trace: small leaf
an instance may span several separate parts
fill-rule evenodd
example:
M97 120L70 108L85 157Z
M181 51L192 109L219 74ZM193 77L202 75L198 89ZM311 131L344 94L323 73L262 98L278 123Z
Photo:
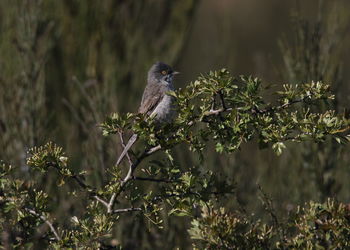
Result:
M286 147L285 144L281 142L276 142L278 143L274 143L272 146L272 148L279 157L282 153L283 149L287 148Z
M224 149L224 146L220 143L218 142L215 147L216 152L222 153Z

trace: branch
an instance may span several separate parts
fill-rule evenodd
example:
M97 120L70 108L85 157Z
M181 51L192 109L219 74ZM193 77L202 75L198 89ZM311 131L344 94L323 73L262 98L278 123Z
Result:
M123 180L121 182L119 190L117 193L113 193L113 194L111 197L107 207L107 211L108 213L112 213L113 211L112 209L115 203L115 199L120 195L120 193L124 191L124 188L127 183L134 178L133 175L133 174L135 170L142 161L143 160L154 153L160 150L161 148L161 144L150 149L145 151L140 157L136 159L136 161L132 163L129 167L128 173L127 174Z
M74 175L70 177L75 180L83 189L88 189L86 190L92 189L91 187L86 184L85 183L84 181L80 179L78 175Z
M234 109L232 108L219 108L221 109L212 110L205 112L204 116L206 117L209 116L213 115L217 115L223 112L227 111L231 111Z
M121 185L120 190L123 186L123 184L128 176L131 175L132 175L133 169L132 171L133 163L129 155L128 150L126 153L127 160L128 158L129 165L130 167L127 175L122 182ZM113 193L108 204L107 205L107 212L110 213L112 212L112 208L115 202L116 196L117 198L117 193ZM118 133L120 137L121 143L124 149L125 149L126 145L125 145L122 132L118 131Z
M155 202L160 202L164 200L165 199L175 197L183 197L196 196L200 198L201 198L201 194L197 192L187 191L189 192L181 193L172 193L164 195L159 195L152 198L152 201ZM228 194L232 194L235 192L224 191L226 192L216 192L212 191L214 192L202 192L202 194L214 195L215 196Z
M91 196L97 200L97 201L101 203L108 208L109 204L108 205L107 201L103 200L103 199L96 195Z
M222 104L222 108L225 110L227 110L227 107L224 99L224 95L223 95L222 91L219 91L219 96Z
M120 213L129 212L142 211L142 208L135 208L131 207L133 208L129 208L119 209L113 210L113 213Z
M156 179L144 177L135 177L134 175L133 180L144 181L157 182L170 183L179 182L175 180L163 179Z
M280 227L280 223L275 212L273 207L273 203L270 197L263 191L262 187L258 184L258 188L262 195L261 200L265 210L269 213L273 221L273 222L278 229ZM283 228L282 226L282 229L284 232Z
M307 95L300 99L293 100L289 102L279 106L266 108L267 109L261 110L257 109L257 112L262 114L265 113L272 112L274 111L283 109L288 107L294 104L298 103L303 102L309 98L313 97L312 96L312 94L308 95ZM319 98L322 99L327 99L325 98Z
M93 188L86 184L79 176L75 174L71 175L65 175L61 174L59 167L58 168L57 164L51 163L49 164L51 165L58 170L58 173L65 177L71 178L71 179L75 180L80 187L81 187L95 199L99 202L106 206L108 209L108 203L96 194L96 193L93 189Z
M126 176L122 181L121 184L121 188L123 188L126 184L126 183L132 179L133 179L133 173L137 167L142 161L143 160L154 153L160 150L161 148L161 146L159 145L145 151L134 163L130 165L129 170Z
M52 224L44 215L40 214L33 210L28 208L24 208L24 210L33 215L41 219L42 220L48 225L52 232L54 234L57 241L60 241L61 239L56 230Z
M311 95L307 95L301 99L294 100L279 106L274 107L270 107L262 110L255 108L253 111L253 112L261 114L267 113L286 108L294 104L298 103L303 102L307 99L313 96ZM213 110L212 109L206 112L205 111L204 117L207 117L213 115L217 115L224 112L233 110L233 108L227 108L225 105L224 100L222 95L220 95L220 97L222 101L223 107L219 109ZM238 110L241 108L237 108Z
M107 206L107 213L112 213L112 208L115 202L116 196L117 198L117 193L113 193L111 197L109 203L108 201L106 208ZM118 192L118 196L120 193L121 192Z
M199 196L201 195L196 192L189 192L185 193L172 193L164 195L159 195L152 198L152 201L155 202L161 202L165 199L175 197L188 197L192 195L194 196L198 196L201 197Z
M347 132L349 129L350 131L350 126L347 127L343 129L340 129L332 132L329 134L335 134Z

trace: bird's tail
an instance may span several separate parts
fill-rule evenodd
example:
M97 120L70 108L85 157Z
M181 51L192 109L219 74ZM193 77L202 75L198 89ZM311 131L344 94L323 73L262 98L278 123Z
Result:
M138 136L139 135L135 134L131 136L128 142L123 151L119 157L116 164L118 166L123 159L125 155L126 155L128 151L135 142L137 140Z

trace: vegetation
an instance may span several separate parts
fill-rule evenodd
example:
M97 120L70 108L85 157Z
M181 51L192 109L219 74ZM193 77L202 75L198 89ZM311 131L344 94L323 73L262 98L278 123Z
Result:
M325 204L310 203L307 207L299 209L290 219L290 223L280 223L271 209L272 225L264 224L238 212L227 212L219 203L224 199L233 199L234 183L226 178L220 178L212 172L202 171L201 164L181 169L173 158L172 150L179 144L186 144L190 150L198 155L201 163L205 160L204 149L212 144L218 153L230 153L238 149L245 143L256 138L261 147L271 146L278 156L286 147L285 142L290 141L298 142L305 141L324 142L327 136L331 136L339 143L344 143L350 139L342 133L349 130L350 121L330 110L320 113L311 112L310 107L320 102L326 102L335 98L329 91L329 86L320 82L297 85L284 85L284 90L276 93L275 104L266 103L262 97L262 87L259 79L241 76L237 78L232 77L227 70L223 69L202 76L185 88L168 94L176 96L178 115L174 123L156 130L153 121L139 115L130 113L123 115L113 114L101 127L105 135L119 134L122 145L124 145L124 134L129 128L148 144L145 151L131 155L127 154L128 163L125 171L118 166L111 166L106 172L105 181L101 187L90 186L85 180L85 172L75 173L62 149L53 143L48 143L44 146L31 148L28 153L27 164L31 171L39 171L44 174L53 171L57 173L59 186L63 186L68 181L74 181L75 185L68 191L70 196L84 196L84 210L65 221L54 223L50 215L52 198L35 183L12 177L11 172L13 168L2 164L2 230L8 233L7 240L19 246L28 246L33 243L34 235L47 244L57 248L99 248L119 246L119 241L113 237L113 230L123 214L136 213L151 222L150 227L155 226L163 228L163 216L185 216L193 219L189 231L195 245L216 249L221 248L265 248L310 247L316 244L322 247L338 247L343 248L349 246L349 209L343 204L330 200ZM164 153L156 161L146 162L146 158L160 152ZM37 231L37 227L45 222L49 228ZM143 183L155 183L147 186Z
M348 94L346 69L348 13L347 0L297 2L291 18L281 14L277 17L274 13L287 13L289 4L266 0L263 4L235 1L235 8L230 8L230 2L182 0L161 2L141 0L137 1L44 1L38 0L6 1L0 2L0 178L0 246L4 249L20 248L47 249L267 249L349 249L350 228L348 147L349 135ZM168 93L177 99L177 117L173 124L156 129L152 120L135 113L144 87L146 71L155 60L163 60L183 73L176 81L177 91ZM119 167L114 163L131 133L137 133L140 138ZM260 60L262 53L249 46L249 41L259 41L260 50L270 53L265 45L273 44L272 63L278 70L273 71L269 60ZM275 18L272 29L266 30L263 25L269 15ZM205 58L200 48L207 44L210 48ZM254 73L260 77L237 75L242 72ZM200 74L208 69L219 69L224 65L228 68ZM247 3L249 18L244 18L245 7ZM277 32L283 23L282 33Z

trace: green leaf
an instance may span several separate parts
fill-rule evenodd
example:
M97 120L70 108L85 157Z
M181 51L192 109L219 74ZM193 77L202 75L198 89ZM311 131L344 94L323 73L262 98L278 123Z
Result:
M287 148L286 147L285 144L281 142L276 142L278 143L274 143L272 146L272 148L279 157L282 153L283 149Z
M224 150L224 146L220 143L218 142L215 147L216 152L222 153Z

